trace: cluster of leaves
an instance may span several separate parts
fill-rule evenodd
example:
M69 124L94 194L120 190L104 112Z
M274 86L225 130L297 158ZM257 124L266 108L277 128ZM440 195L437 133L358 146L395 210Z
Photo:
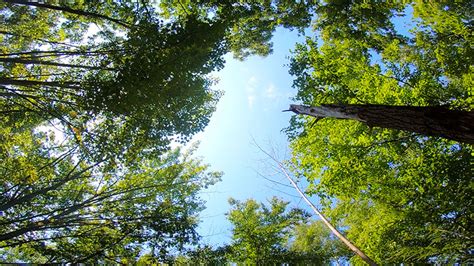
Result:
M309 216L305 211L295 208L288 209L288 203L274 196L267 206L252 199L241 202L231 198L229 202L232 208L226 216L232 225L232 242L224 246L212 247L208 245L200 245L184 254L169 257L169 262L178 265L196 264L201 265L228 265L237 263L237 265L258 265L275 264L280 265L284 264L297 265L327 265L332 262L345 261L352 256L352 252L338 239L333 236L330 231L322 221L309 221ZM154 256L148 254L140 257L140 262L148 264L160 262Z
M229 202L232 208L228 214L228 220L233 224L231 251L230 256L231 260L248 264L267 264L284 262L292 257L289 253L286 245L290 237L290 234L295 225L304 223L308 215L303 211L299 209L293 209L287 211L288 203L275 197L270 200L270 206L268 207L251 199L244 202L240 202L231 198Z
M343 242L332 235L327 226L321 221L313 221L312 223L302 224L296 226L293 233L294 239L289 249L294 252L304 259L315 264L327 265L332 261L338 261L340 260L345 261L353 256L353 252L347 248Z
M348 228L348 237L373 259L381 263L466 261L471 258L470 253L474 244L470 235L472 220L472 146L438 138L422 136L407 132L369 127L359 122L326 118L315 124L308 118L294 117L288 131L292 144L296 174L310 181L309 193L317 194L326 200L326 206L333 220ZM468 1L427 3L421 0L408 3L359 3L341 4L337 1L328 1L316 8L315 37L296 47L289 72L295 76L294 87L299 90L295 99L307 105L332 104L373 104L427 106L447 106L458 109L470 110L474 101L473 90L472 44L472 3ZM406 23L407 32L400 32L395 22Z
M266 264L283 264L287 263L298 265L326 265L335 260L346 259L351 256L351 252L346 248L340 240L334 238L327 227L320 221L310 222L308 213L300 209L294 208L288 209L288 203L274 196L269 202L268 206L251 199L241 202L230 198L231 209L227 216L232 225L232 242L227 246L215 250L203 248L196 254L206 255L215 260L218 258L222 261L261 265Z
M271 35L277 26L302 29L309 24L311 6L302 2L297 4L292 1L239 2L229 1L162 1L156 10L151 2L143 1L139 4L126 2L95 3L83 2L68 4L53 5L12 0L0 5L2 26L0 32L2 72L0 78L0 88L2 95L0 106L2 113L9 115L33 115L49 121L56 120L60 123L97 158L113 155L116 159L130 163L148 155L158 155L167 149L168 144L173 141L185 142L194 134L202 130L207 124L221 93L210 88L213 83L210 73L224 67L223 55L231 51L240 58L253 54L266 55L271 52Z
M71 132L87 151L99 158L112 155L118 159L133 162L146 155L159 155L173 139L184 142L206 126L221 92L210 90L212 80L207 75L223 66L222 55L226 52L222 41L223 27L216 23L206 23L189 18L185 21L164 23L156 17L147 17L144 6L135 7L113 3L100 5L101 17L107 9L118 16L113 22L103 19L101 23L97 23L97 18L85 15L70 17L69 9L78 11L78 7L60 6L65 10L56 10L49 7L32 7L20 5L9 5L4 2L2 14L4 23L2 53L0 60L3 64L1 88L4 92L2 99L2 111L8 114L18 113L39 116L48 121L56 119ZM95 7L91 6L81 7L80 11L88 12ZM116 28L118 19L123 22ZM92 34L88 41L83 37Z
M205 205L198 195L199 191L218 181L221 173L207 171L208 166L204 165L198 160L191 158L191 152L185 153L175 150L153 159L143 160L136 167L124 168L111 167L107 159L93 164L76 152L79 146L58 145L50 139L54 136L53 132L16 131L9 127L2 127L0 136L2 140L0 157L2 164L0 210L2 214L0 218L0 244L2 261L10 261L20 260L38 263L69 262L119 261L123 263L135 261L143 250L153 248L155 257L161 259L174 249L182 249L184 244L196 243L198 236L195 230L198 222L198 214Z
M239 59L243 59L250 55L256 54L264 56L272 52L272 45L271 40L273 32L277 26L281 26L290 29L296 29L301 32L310 24L312 16L312 11L314 7L312 1L302 1L282 0L260 1L204 0L200 1L184 0L168 0L160 2L160 8L164 17L173 17L186 18L197 14L200 19L218 21L226 25L226 30L224 38L229 50L233 52L234 56Z

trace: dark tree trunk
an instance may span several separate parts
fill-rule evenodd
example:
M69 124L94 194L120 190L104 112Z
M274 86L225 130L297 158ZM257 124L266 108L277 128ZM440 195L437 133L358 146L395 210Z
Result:
M77 56L81 56L96 55L101 54L101 55L113 53L113 52L124 51L121 49L116 49L112 50L103 50L85 51L75 50L77 51L65 50L59 50L39 51L41 50L35 51L20 52L12 53L6 53L0 54L0 57L23 56L32 56L27 58L35 57L33 58L46 57L52 57L56 56L57 57L67 55Z
M63 82L49 81L27 80L14 79L4 78L0 78L0 84L3 85L29 86L39 86L58 87L74 89L79 89L81 84L78 82L66 82L68 81ZM10 92L9 96L14 96L15 94ZM4 89L4 88L0 86L0 89ZM1 96L8 96L5 94Z
M52 61L47 61L30 59L12 58L6 58L0 57L0 62L11 63L15 63L29 65L46 65L62 67L74 68L78 68L96 70L111 70L111 71L115 70L114 68L98 67L94 66L80 65L71 64L54 62Z
M345 105L327 104L313 107L298 105L291 105L289 110L299 114L309 115L319 118L330 117L342 119L353 119L365 123L369 126L376 127L390 128L418 133L429 136L436 136L467 143L474 144L474 111L470 111L452 110L445 107L438 106L434 107L394 106L384 105Z
M95 13L82 10L73 9L69 7L63 6L57 6L39 2L35 2L26 0L6 0L6 2L15 4L19 4L24 5L33 6L41 8L45 8L69 13L78 15L85 16L107 20L118 24L124 27L129 28L130 28L130 25L118 19L116 19L109 17L105 15Z

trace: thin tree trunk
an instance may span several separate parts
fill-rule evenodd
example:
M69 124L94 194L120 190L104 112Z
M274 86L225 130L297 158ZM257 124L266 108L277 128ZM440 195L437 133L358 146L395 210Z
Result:
M338 230L333 226L330 222L312 203L301 190L294 181L289 175L281 164L279 162L279 166L282 170L287 178L293 186L305 201L311 208L320 218L327 227L350 249L356 253L360 258L370 265L373 266L378 265L372 259L368 257L365 253L352 243Z
M330 222L312 203L306 196L286 170L285 166L273 156L264 150L257 144L255 143L257 147L277 164L279 168L291 184L304 200L311 208L320 218L323 222L331 231L337 237L350 249L355 252L358 256L368 264L372 266L377 266L377 263L375 262L369 257L361 250L347 239L342 233L333 226Z
M6 85L27 86L39 86L58 87L74 89L79 89L81 84L78 82L61 82L49 81L27 80L21 80L5 78L0 78L0 84L2 85ZM13 94L10 96L14 96ZM6 96L8 95L3 95Z
M0 57L21 56L25 55L29 55L34 58L59 56L68 55L78 56L85 55L107 54L114 52L123 51L123 49L110 49L112 50L107 50L81 51L79 50L75 51L59 50L39 51L41 50L35 51L20 52L10 53L6 53L0 54Z
M80 46L66 43L53 41L48 40L39 38L35 38L32 36L24 35L6 31L2 30L0 30L0 34L2 34L17 37L27 38L31 40L47 43L57 45L61 45L69 47L80 48L81 48Z
M95 70L116 70L113 68L97 67L93 66L81 65L77 65L64 63L60 63L51 61L36 60L32 59L10 58L4 58L0 57L0 62L12 63L16 63L28 65L46 65L64 67L75 68L79 68Z
M82 10L73 9L69 7L63 6L57 6L44 3L30 1L24 0L6 0L6 2L17 4L32 6L43 8L51 9L78 15L96 18L104 19L118 24L126 28L130 28L130 25L118 19L116 19L109 17L105 15L95 13Z
M299 105L291 105L288 111L292 111L297 114L302 114L322 118L329 117L343 119L350 119L359 121L365 123L371 127L376 127L389 128L419 133L428 136L434 136L441 137L465 143L474 144L474 111L469 111L451 110L447 108L439 106L424 107L404 106L374 105L344 105L328 104L314 107Z

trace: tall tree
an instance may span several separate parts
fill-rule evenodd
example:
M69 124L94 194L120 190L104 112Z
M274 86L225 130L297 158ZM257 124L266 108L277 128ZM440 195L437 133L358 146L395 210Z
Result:
M169 249L192 243L195 239L196 212L201 209L202 203L195 193L216 180L218 173L206 173L206 167L192 159L183 159L178 152L167 152L171 142L185 142L206 126L221 94L210 87L215 82L210 74L224 66L223 55L231 51L237 55L268 54L271 50L270 36L278 25L301 28L309 23L306 4L294 5L289 1L276 1L261 3L247 3L239 1L162 1L160 9L155 9L152 1L131 1L38 3L12 0L0 2L0 128L2 171L0 207L3 212L0 218L0 244L3 258L39 262L89 262L98 260L125 263L133 261L144 246L151 247L154 259L167 257ZM294 9L281 9L285 5Z
M176 150L153 160L142 161L137 167L117 169L110 166L107 160L93 164L87 162L76 153L77 147L66 149L60 154L58 148L51 148L56 144L46 141L51 137L44 133L16 134L5 127L2 131L2 168L0 208L2 215L0 219L0 247L2 251L2 261L9 262L20 260L38 263L67 262L71 263L105 261L133 262L143 250L153 248L155 257L162 260L174 249L180 249L197 241L198 236L195 230L198 222L197 214L203 207L203 202L198 195L200 190L218 181L220 173L206 171L208 167L195 159L191 158L191 153L184 153Z
M14 15L4 17L6 27L11 24L18 24L10 29L4 41L7 49L0 60L5 66L1 80L4 99L4 110L12 111L33 112L49 121L56 119L67 129L73 128L83 144L98 157L114 154L121 160L134 161L148 153L156 155L163 151L174 136L184 141L206 126L220 93L209 88L213 81L206 74L223 66L223 61L221 57L225 52L222 42L223 27L218 23L204 23L190 18L186 21L161 23L157 17L147 17L143 7L118 6L114 3L102 6L101 10L108 10L122 16L122 20L132 20L134 26L120 31L103 18L96 33L88 41L84 37L98 18L85 14L69 17L69 12L57 8L43 7L31 8L27 2L20 5L4 5L5 13ZM44 30L38 38L30 38L31 32L21 33L37 20L46 20ZM52 40L45 44L42 40L51 38L57 32L68 45ZM54 20L62 17L66 21L56 26ZM28 47L26 51L22 47L16 48L14 44L19 42ZM123 153L117 147L128 151L127 158L121 158ZM82 8L87 12L95 6L86 6ZM133 15L125 15L127 9ZM80 30L76 34L71 28ZM45 17L38 17L38 13Z
M398 130L373 127L355 121L326 118L314 125L314 117L293 117L288 132L291 139L297 175L310 181L308 192L318 195L326 201L326 210L332 221L348 227L347 236L377 262L385 264L407 262L419 263L464 261L470 258L469 251L473 245L468 224L472 224L472 198L472 145ZM296 100L307 106L342 106L359 105L427 107L472 112L473 95L472 52L472 10L470 1L428 3L421 1L405 3L359 3L341 4L336 1L328 1L316 7L316 36L297 46L292 60L290 73L295 75L294 87L298 90ZM401 29L400 24L408 25L409 30ZM354 263L361 263L353 258Z
M7 115L28 112L63 126L68 135L72 135L88 149L85 153L94 154L97 158L114 155L117 160L131 163L147 155L159 155L171 141L187 141L194 134L202 130L207 124L221 93L210 88L214 81L209 73L223 67L223 55L232 50L240 58L250 54L267 55L271 50L271 35L278 25L301 29L309 23L311 6L305 3L293 4L289 1L279 1L260 3L209 1L198 3L191 1L163 1L157 11L150 2L62 3L57 5L36 3L25 1L8 1L0 5L3 11L0 17L3 26L0 30L2 45L0 63L3 67L0 79L1 102L0 110Z

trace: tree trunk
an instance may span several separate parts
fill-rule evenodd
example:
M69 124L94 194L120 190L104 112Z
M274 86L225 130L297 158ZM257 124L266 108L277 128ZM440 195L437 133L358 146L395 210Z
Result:
M322 221L336 237L342 241L345 245L370 266L377 266L378 264L369 257L361 250L348 239L335 227L331 223L318 209L308 198L305 194L299 187L292 177L290 175L281 161L277 160L276 158L266 151L261 148L257 143L254 144L272 160L275 162L283 174L295 189L301 197L320 218Z
M24 5L33 6L41 8L45 8L64 12L78 15L85 16L107 20L118 24L126 28L130 28L130 25L118 19L116 19L109 17L105 15L95 13L82 10L73 9L69 7L63 6L57 6L39 2L36 2L24 0L6 0L6 2L15 4L19 4Z
M370 266L377 266L377 263L374 261L348 239L336 228L330 222L316 207L306 196L303 191L299 188L295 181L290 176L287 172L283 165L279 162L277 162L279 167L290 182L304 200L311 208L320 218L324 224L328 227L333 234L337 237L351 250L355 253Z
M108 70L112 71L117 69L111 68L101 67L82 65L69 64L65 63L61 63L50 61L46 61L30 59L12 58L4 58L0 57L0 62L11 63L16 63L28 65L46 65L62 67L77 68L89 69L94 70Z
M420 107L408 106L368 105L344 105L328 104L319 106L312 107L300 105L291 105L289 110L297 114L302 114L312 116L319 118L330 117L342 119L350 119L359 121L365 123L371 127L376 127L389 128L419 133L424 135L441 137L465 143L474 144L474 111L469 111L451 110L447 108L439 106Z
M80 89L80 85L82 85L78 82L74 82L66 81L62 82L52 81L27 80L16 79L4 78L0 78L0 85L6 85L25 86L40 86L57 87L75 89ZM5 94L0 96L15 96L14 92L9 94L9 95ZM0 89L3 89L8 90L2 86L0 86Z
M17 52L11 53L4 53L0 54L0 57L25 56L31 56L26 59L32 58L49 57L57 57L66 55L79 56L97 55L99 54L103 55L104 54L108 54L114 52L123 51L123 49L111 49L109 50L95 50L91 51L87 50L86 51L76 50L51 50L43 51L39 50L35 51Z

